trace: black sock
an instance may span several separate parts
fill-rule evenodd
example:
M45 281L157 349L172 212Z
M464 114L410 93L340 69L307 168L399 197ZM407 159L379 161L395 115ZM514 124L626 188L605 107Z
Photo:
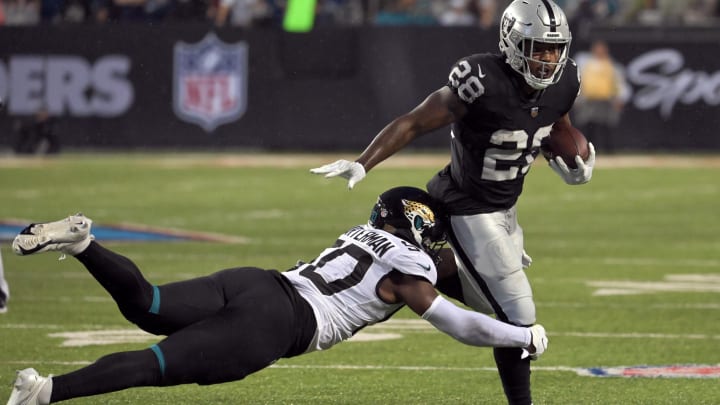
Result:
M52 377L53 383L51 398L51 403L57 402L73 398L89 396L113 392L133 387L148 386L162 386L162 380L160 368L156 357L150 348L140 351L124 352L116 353L102 357L92 364L88 366L64 375Z
M126 318L134 322L148 312L152 304L153 294L153 287L144 277L136 265L129 259L105 248L93 240L86 250L75 257L85 266L90 273L109 293L117 304L120 310Z
M530 389L530 358L521 359L522 348L494 348L494 355L496 363L506 396L510 405L528 405L532 404Z

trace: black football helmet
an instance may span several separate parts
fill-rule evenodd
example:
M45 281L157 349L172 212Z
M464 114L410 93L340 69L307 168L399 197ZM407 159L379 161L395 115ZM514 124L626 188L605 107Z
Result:
M439 203L426 192L418 188L404 186L390 189L381 194L372 210L368 224L372 227L388 231L420 248L438 263L438 253L446 242L445 221Z

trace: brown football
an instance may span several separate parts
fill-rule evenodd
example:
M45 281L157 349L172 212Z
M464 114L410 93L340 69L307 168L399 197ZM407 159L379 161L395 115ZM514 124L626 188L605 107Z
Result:
M551 130L550 135L543 140L541 146L541 150L546 159L550 160L558 156L562 158L569 168L577 168L575 161L575 156L580 155L583 160L587 160L589 156L589 149L587 140L580 130L572 126L560 125L556 123Z

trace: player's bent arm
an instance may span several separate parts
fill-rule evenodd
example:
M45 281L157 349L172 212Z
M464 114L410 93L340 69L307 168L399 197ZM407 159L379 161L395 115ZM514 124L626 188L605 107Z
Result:
M448 87L444 86L430 94L425 100L411 111L396 118L381 130L361 155L356 160L368 171L403 148L417 137L431 131L448 125L465 115L467 110L464 104L459 99Z
M595 160L595 150L593 144L588 143L589 155L586 161L579 156L575 156L576 169L570 169L560 156L549 160L549 164L552 170L568 184L573 185L584 184L590 181L592 177ZM566 114L556 121L554 125L561 127L572 127L568 112Z
M567 128L572 127L572 123L571 122L569 113L566 113L555 122L554 125L555 126L562 128Z
M448 301L438 294L428 280L393 271L389 278L393 285L394 298L404 302L412 310L441 331L461 342L469 345L478 346L509 347L528 347L532 342L532 337L529 329L500 322L486 315L462 309Z

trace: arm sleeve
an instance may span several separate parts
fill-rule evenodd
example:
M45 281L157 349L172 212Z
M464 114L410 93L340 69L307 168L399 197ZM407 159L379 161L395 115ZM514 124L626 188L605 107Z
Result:
M528 347L531 342L531 334L527 328L519 327L498 321L486 315L460 308L438 295L422 317L433 325L433 326L457 340L468 345L479 346L506 347Z

